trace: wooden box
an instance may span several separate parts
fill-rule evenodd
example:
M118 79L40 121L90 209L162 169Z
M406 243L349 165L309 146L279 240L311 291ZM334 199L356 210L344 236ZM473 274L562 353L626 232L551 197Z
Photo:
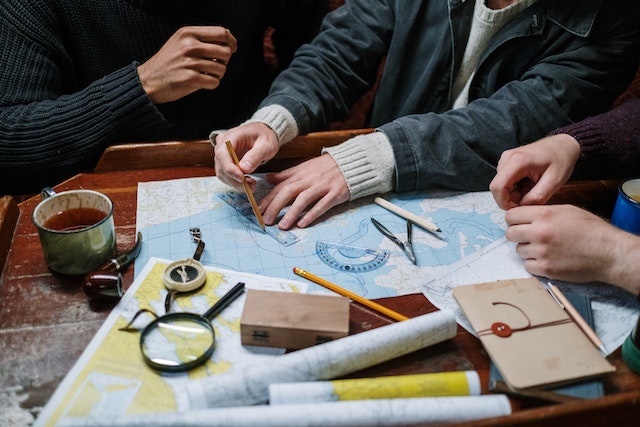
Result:
M241 319L241 341L243 345L249 345L300 349L347 336L349 331L349 300L343 297L248 289Z

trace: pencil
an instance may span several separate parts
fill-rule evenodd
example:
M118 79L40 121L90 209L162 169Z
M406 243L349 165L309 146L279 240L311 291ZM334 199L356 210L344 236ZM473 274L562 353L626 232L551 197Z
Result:
M352 292L338 286L300 268L294 266L293 272L298 275L337 293L363 305L387 316L395 320L402 321L410 319L403 315L372 301L362 297Z
M262 231L266 231L264 220L261 214L256 201L254 197L250 187L244 175L242 183L244 188L244 190L251 205L251 207L259 223L260 227ZM227 139L226 144L229 153L236 166L240 167L238 158L230 141Z
M436 225L419 216L412 213L400 207L393 204L385 199L379 197L374 198L374 203L417 225L427 230L432 231L441 232L441 229Z
M606 350L604 346L597 335L580 314L564 295L559 288L551 283L548 283L548 290L556 299L573 320L589 339L602 353L606 355Z

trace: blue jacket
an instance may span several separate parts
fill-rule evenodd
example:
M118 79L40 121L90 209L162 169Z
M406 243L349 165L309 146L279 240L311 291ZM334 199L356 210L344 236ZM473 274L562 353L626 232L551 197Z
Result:
M327 16L321 32L312 43L299 48L291 66L273 83L269 96L260 105L280 104L292 112L301 133L324 128L328 123L346 114L351 106L375 82L378 65L384 60L384 69L369 119L369 125L385 133L392 144L396 163L396 191L410 191L434 187L473 190L485 189L495 173L495 166L503 150L539 139L556 128L606 110L630 82L639 64L640 9L638 0L539 0L512 19L494 38L481 58L470 88L468 107L450 111L452 83L463 56L474 9L473 0L348 0L344 6Z

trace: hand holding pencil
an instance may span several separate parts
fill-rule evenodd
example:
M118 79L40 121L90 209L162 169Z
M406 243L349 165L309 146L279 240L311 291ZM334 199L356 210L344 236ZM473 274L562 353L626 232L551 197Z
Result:
M245 177L243 175L243 180L242 182L244 190L250 203L252 209L258 221L260 228L264 231L266 230L265 223L258 206L250 187ZM227 140L226 145L228 151L235 165L240 168L239 160L231 143L231 141Z

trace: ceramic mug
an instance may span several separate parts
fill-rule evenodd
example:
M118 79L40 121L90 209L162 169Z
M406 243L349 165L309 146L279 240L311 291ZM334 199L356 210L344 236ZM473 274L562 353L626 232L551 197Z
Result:
M621 183L618 190L618 195L611 219L611 223L619 228L635 234L640 234L640 178L626 180Z
M50 188L44 188L41 193L42 200L33 211L32 220L37 227L46 262L49 269L55 272L68 275L83 275L93 270L115 256L117 251L115 231L113 216L113 204L109 197L101 193L90 190L73 190L56 193Z
M640 318L638 318L637 324L624 342L622 348L622 357L628 367L635 373L640 374Z

